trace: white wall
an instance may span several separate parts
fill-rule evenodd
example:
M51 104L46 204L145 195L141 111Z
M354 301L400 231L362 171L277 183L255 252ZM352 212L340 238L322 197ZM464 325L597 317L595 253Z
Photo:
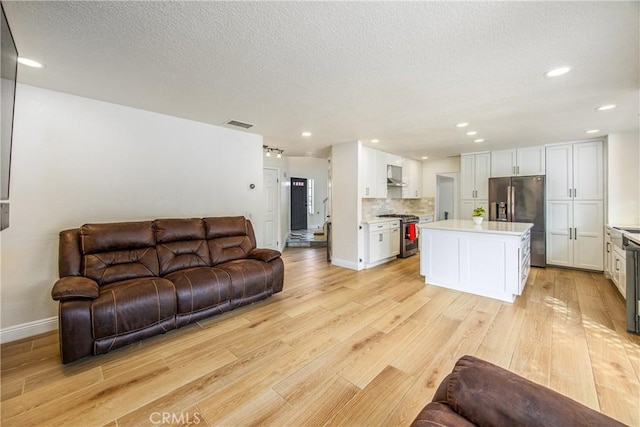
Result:
M422 194L423 198L432 197L436 197L436 174L441 173L445 173L460 172L460 156L450 157L450 158L435 160L427 160L422 162L423 178Z
M290 173L290 177L306 178L314 180L315 204L315 214L307 214L308 224L308 229L317 228L322 228L325 222L323 201L327 196L328 166L328 160L314 157L289 157Z
M286 244L286 240L290 232L290 187L289 158L287 157L277 158L273 156L268 158L264 157L264 167L278 168L279 174L280 195L279 222L280 232L279 243L280 251L284 250Z
M257 236L261 241L264 203L262 187L263 175L262 136L252 134L23 85L17 87L11 185L11 226L2 232L1 311L0 319L3 335L6 328L55 316L58 305L50 297L51 287L57 278L58 234L63 229L77 227L85 223L152 219L162 217L192 217L251 214ZM248 189L253 182L257 189Z
M626 134L612 134L608 135L607 164L608 208L608 216L607 223L614 225L640 225L640 136L636 133L628 133Z
M332 264L339 266L358 270L362 268L363 264L359 262L363 248L362 235L358 229L361 217L361 208L358 174L361 143L357 141L332 146L331 162L332 166L332 211L331 215L332 225Z

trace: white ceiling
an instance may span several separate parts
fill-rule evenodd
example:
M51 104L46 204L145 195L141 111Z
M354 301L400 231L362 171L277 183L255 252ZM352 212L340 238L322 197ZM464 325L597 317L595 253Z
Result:
M411 157L440 158L466 152L585 139L587 129L601 129L597 136L617 132L638 132L640 104L639 62L640 2L137 2L22 2L2 1L20 54L44 63L46 69L19 68L19 81L40 87L218 125L232 118L256 125L249 131L264 135L264 144L285 149L285 155L325 155L332 144L360 139L369 145L370 138L380 139L378 148ZM565 64L573 68L569 74L553 79L543 76L546 71ZM616 103L614 111L596 112L596 106ZM470 122L467 129L455 128L456 122ZM309 139L300 136L305 129L314 133ZM465 136L468 130L479 131L476 137ZM473 138L484 138L486 142L475 144Z

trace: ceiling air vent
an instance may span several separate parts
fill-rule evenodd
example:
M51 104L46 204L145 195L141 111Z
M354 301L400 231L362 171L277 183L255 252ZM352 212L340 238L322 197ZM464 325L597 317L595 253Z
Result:
M251 124L235 120L229 120L224 123L226 124L239 127L246 129L248 129L254 126L255 125Z

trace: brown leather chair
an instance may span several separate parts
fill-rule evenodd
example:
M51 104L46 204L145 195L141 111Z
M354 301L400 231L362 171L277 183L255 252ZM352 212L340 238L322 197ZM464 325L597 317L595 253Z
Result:
M250 221L240 216L197 219L161 219L150 221L83 225L78 229L66 230L60 233L59 273L61 277L53 287L52 297L59 302L59 328L62 362L68 363L88 355L102 354L114 349L268 297L282 290L284 278L284 265L277 250L257 249L254 232Z
M411 427L444 426L529 426L533 427L546 426L620 426L624 425L569 398L497 366L467 354L457 361L453 370L440 384L431 402L421 411L413 422Z

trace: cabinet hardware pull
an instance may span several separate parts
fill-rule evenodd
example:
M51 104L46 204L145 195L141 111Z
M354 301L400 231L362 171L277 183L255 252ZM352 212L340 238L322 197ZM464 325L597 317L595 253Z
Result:
M577 197L577 189L574 188L574 198Z
M573 196L572 195L572 190L570 187L568 191L569 191L569 197Z
M569 228L569 239L572 240L572 228Z
M516 167L517 173L519 176L519 166Z
M574 240L577 240L577 228L574 228Z
M383 240L383 235L381 234L379 234L379 242L382 242Z
M610 250L610 244L611 243L607 242L607 251L609 254Z

